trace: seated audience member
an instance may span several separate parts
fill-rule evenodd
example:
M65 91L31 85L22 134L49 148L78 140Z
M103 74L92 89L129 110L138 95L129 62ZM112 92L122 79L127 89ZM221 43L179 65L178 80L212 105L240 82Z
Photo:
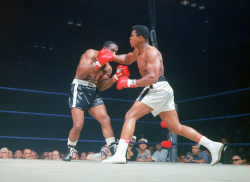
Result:
M14 159L20 159L24 156L23 155L21 150L17 150L15 153L14 157L16 158Z
M8 150L8 158L11 158L9 159L13 158L13 154L12 151Z
M93 155L95 153L93 151L89 151L87 155Z
M61 159L66 155L62 153L61 154L60 153Z
M138 154L138 149L137 151L134 147L135 143L130 143L132 142L136 142L136 136L133 136L130 141L131 141L128 146L126 154L126 157L127 161L134 161L136 158Z
M31 153L31 158L34 159L38 159L39 156L38 155L35 151L32 150Z
M0 150L0 154L1 156L0 157L4 159L8 159L9 157L8 150L9 149L5 147Z
M187 160L187 156L185 160L183 160L184 162L189 163L208 163L208 154L200 149L200 148L197 147L199 146L193 145L192 148L192 152L189 157L190 157L190 160Z
M48 156L48 152L44 152L41 157L41 159L49 160L47 159L49 159Z
M32 159L31 154L31 150L29 149L24 149L23 154L23 158L26 159Z
M72 157L72 160L79 160L79 156L76 150L73 150L73 154L74 153Z
M185 163L186 157L184 154L181 154L179 158L181 163Z
M111 157L111 153L109 149L107 143L106 145L102 147L100 152L98 153L97 153L90 155L87 156L87 160L91 160L100 161L104 159L107 159Z
M243 158L246 159L247 157L247 155L244 149L244 147L240 146L236 152L236 155L239 155L243 160Z
M234 150L229 146L225 144L228 144L228 142L227 138L222 138L221 141L222 144L223 142L224 146L224 147L221 154L221 158L219 162L219 163L226 164L231 164L232 157L235 155Z
M152 160L150 152L147 148L146 150L147 147L147 144L145 144L149 142L144 138L143 138L138 141L142 143L140 144L139 145L139 150L137 147L138 153L136 160L136 161L143 162L152 162Z
M52 160L60 160L60 155L59 151L55 150L52 152Z
M242 165L242 160L240 156L236 155L233 156L231 161L233 165Z
M162 149L162 146L160 144L156 144L155 149L156 147L156 150L153 155L152 157L152 159L155 155L157 158L156 162L165 162L167 161L168 151L167 149Z
M52 152L48 152L48 159L51 160L52 160Z
M242 165L249 165L249 159L243 159L242 157Z
M154 147L153 146L149 146L148 148L149 152L150 150L151 156L153 155L155 151L154 152Z
M206 152L208 155L208 163L211 163L211 155L210 151L206 149L206 150L203 151Z
M82 152L81 155L80 160L87 160L87 154L84 152Z

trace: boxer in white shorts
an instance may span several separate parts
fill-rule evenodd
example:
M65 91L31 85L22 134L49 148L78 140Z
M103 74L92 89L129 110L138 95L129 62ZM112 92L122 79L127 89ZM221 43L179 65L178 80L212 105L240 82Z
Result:
M136 61L142 78L136 80L125 77L120 78L117 84L117 89L120 90L124 88L128 88L145 87L140 95L131 108L126 114L124 124L116 153L110 158L102 161L102 163L126 163L125 153L129 143L130 138L133 136L135 128L135 124L138 119L150 112L155 116L158 114L168 127L171 133L181 135L201 144L210 150L212 157L211 165L215 164L220 160L223 144L216 142L214 142L203 136L192 128L180 124L177 113L175 109L173 91L166 80L165 81L164 72L163 59L161 53L154 47L149 45L148 41L149 37L149 31L147 27L142 25L137 25L132 27L132 30L130 40L131 47L135 48L133 52L126 54L114 56L114 61L122 64L129 65Z

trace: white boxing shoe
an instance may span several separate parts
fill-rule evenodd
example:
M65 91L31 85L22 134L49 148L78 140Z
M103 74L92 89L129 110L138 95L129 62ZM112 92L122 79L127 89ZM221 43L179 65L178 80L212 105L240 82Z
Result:
M109 164L126 164L126 160L125 156L119 155L113 155L112 157L108 159L102 160L102 163Z
M221 143L217 142L213 142L209 148L208 148L211 153L212 160L211 162L211 166L215 165L216 164L220 161L221 157L221 153L224 147L225 146Z

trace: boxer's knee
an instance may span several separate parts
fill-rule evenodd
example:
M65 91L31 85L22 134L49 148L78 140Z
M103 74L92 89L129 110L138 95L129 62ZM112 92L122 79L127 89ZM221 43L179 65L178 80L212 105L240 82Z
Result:
M106 115L102 117L102 119L101 123L102 127L110 127L111 125L111 120L109 116L107 115Z
M178 125L174 128L169 128L170 132L173 134L181 135L183 130L183 126L180 124Z
M137 119L135 115L134 115L132 111L129 110L126 114L125 117L125 122L130 122L128 121L135 120L136 122Z
M82 123L76 122L78 123L74 123L73 128L74 132L76 133L80 133L82 129L83 125L83 123Z

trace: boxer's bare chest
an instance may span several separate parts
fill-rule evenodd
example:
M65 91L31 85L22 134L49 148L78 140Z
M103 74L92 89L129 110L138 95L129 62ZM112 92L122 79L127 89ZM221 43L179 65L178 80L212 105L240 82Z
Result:
M145 53L141 53L143 54L138 53L136 57L137 59L137 63L139 70L140 73L142 77L147 74L147 62L145 58Z

